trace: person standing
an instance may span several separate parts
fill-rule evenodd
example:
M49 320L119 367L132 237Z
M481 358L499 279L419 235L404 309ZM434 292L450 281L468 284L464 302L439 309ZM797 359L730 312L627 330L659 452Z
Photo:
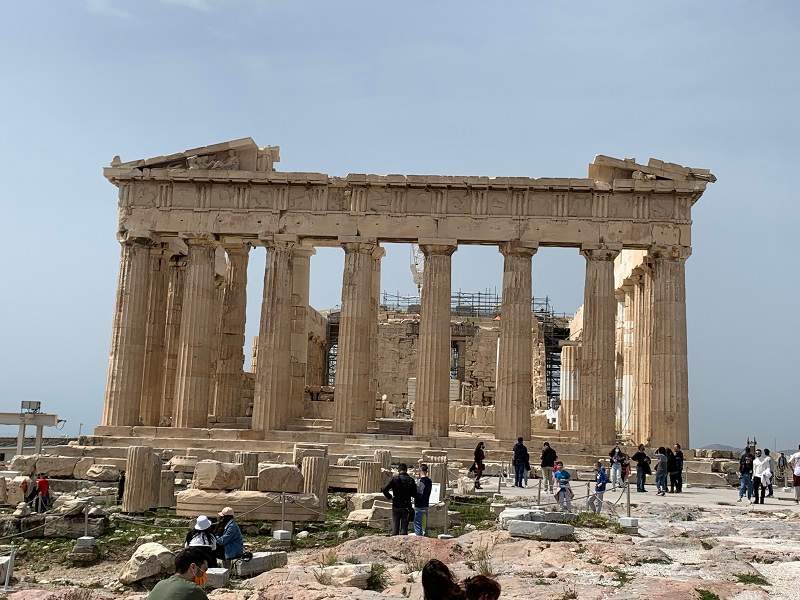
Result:
M798 451L790 456L788 462L793 474L793 485L796 504L800 502L800 444L798 447Z
M635 461L637 474L637 492L646 492L645 486L646 482L646 476L651 473L650 465L651 461L650 457L646 454L644 445L640 443L637 450L638 451L631 456L631 460Z
M656 464L656 475L657 495L662 496L666 495L667 484L668 464L668 460L665 448L660 446L655 452Z
M50 504L49 481L44 473L40 473L37 477L35 488L36 492L35 505L36 512L42 513L48 511Z
M540 459L540 463L545 492L553 492L553 484L554 480L553 473L557 455L556 451L552 448L548 442L544 442L542 446L542 450Z
M414 531L417 536L425 536L426 534L430 498L432 487L432 481L428 475L428 466L425 464L421 464L419 469L420 476L416 484L416 493L414 497Z
M170 577L159 582L152 589L147 597L148 600L205 600L209 598L202 588L207 578L206 572L208 567L205 552L201 548L191 547L180 551L175 557L175 567L176 573Z
M667 459L667 469L669 481L669 488L667 491L670 493L675 493L675 476L676 462L674 453L671 448L665 446L665 451Z
M571 511L571 501L574 495L571 489L570 483L571 475L564 467L562 461L558 460L555 464L553 475L557 488L555 495L558 504L567 511Z
M398 466L398 475L392 477L382 491L387 500L392 500L392 513L393 535L408 535L408 530L409 518L413 509L412 504L412 500L415 496L417 491L417 486L413 479L407 474L407 465L401 462Z
M784 491L788 491L788 487L787 474L789 470L788 460L787 459L784 452L780 452L777 460L777 464L776 481L779 480L783 483Z
M622 471L624 455L618 445L616 445L609 454L610 462L611 476L612 490L616 490L618 483L621 488L623 482Z
M676 443L674 446L675 468L674 478L675 484L675 493L682 493L682 473L684 466L684 454L680 444Z
M753 478L752 476L753 488L754 504L764 504L764 500L766 492L766 486L763 478L765 471L769 469L770 459L766 456L762 456L762 449L757 449L753 461Z
M739 497L737 501L740 502L746 493L748 501L751 500L753 492L753 483L752 479L753 475L753 463L754 457L751 452L750 447L746 447L743 453L740 457L739 472L740 473L739 480L740 484L739 489Z
M241 557L244 552L243 536L239 527L235 520L234 510L230 507L225 507L218 514L220 519L217 526L221 531L221 535L216 536L217 545L222 549L223 558L226 568L230 568L231 561Z
M608 482L608 478L605 467L598 461L595 468L596 480L594 494L588 498L588 506L590 510L598 514L602 513L603 497Z
M514 486L522 488L525 470L529 463L529 453L522 437L518 437L516 443L513 448L513 457L512 462L515 473L515 481Z
M482 441L477 444L474 453L474 461L468 472L475 472L475 489L481 489L480 480L485 468L484 462L486 457L485 446L484 442Z

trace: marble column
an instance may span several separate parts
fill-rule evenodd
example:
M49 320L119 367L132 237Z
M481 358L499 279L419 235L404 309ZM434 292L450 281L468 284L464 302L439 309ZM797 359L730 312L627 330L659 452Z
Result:
M215 314L216 300L215 273L215 242L210 235L200 235L185 238L189 252L187 256L176 372L174 426L185 428L202 428L207 426L211 390L213 341L216 328Z
M169 260L168 269L168 279L165 322L163 379L162 386L160 418L159 426L168 426L172 424L175 405L174 401L178 351L182 310L185 271L186 263L185 257L181 255L176 255Z
M674 246L651 248L653 297L652 382L651 401L653 434L651 442L657 445L671 446L677 442L683 447L689 448L688 366L687 354L685 275L685 262L690 253L690 248Z
M160 502L161 480L161 461L156 453L148 446L130 446L127 450L126 468L125 473L126 477L121 509L125 513L143 513L159 506Z
M605 446L616 443L615 412L615 326L616 304L614 284L614 261L620 249L583 247L581 251L586 260L584 300L579 421L579 436L582 443Z
M145 356L140 408L141 425L158 426L161 420L161 404L164 374L164 337L165 335L169 253L164 247L151 248L150 267L150 281L148 299L148 316L145 340Z
M414 435L425 437L446 437L449 433L449 388L451 347L450 340L451 258L457 247L454 240L450 243L420 243L420 249L425 256L421 297L421 308L417 356L417 381L414 411Z
M578 414L580 367L580 345L576 342L564 342L561 351L560 403L558 421L560 430L574 431L578 430Z
M150 267L150 252L151 240L148 234L137 235L130 232L121 242L121 254L116 296L116 304L112 328L112 335L103 410L102 424L106 426L130 426L139 424L139 412L144 366Z
M620 432L624 439L629 440L633 439L634 419L634 394L633 390L634 384L635 359L634 344L634 331L633 327L635 306L633 285L627 280L621 288L624 295L622 349L622 411L623 417Z
M291 389L289 407L291 417L298 418L303 416L308 356L308 313L310 290L310 259L315 253L315 249L308 247L296 247L293 252L292 261L292 303L291 326Z
M353 238L342 242L345 253L335 381L333 431L340 432L365 432L368 422L375 416L367 409L370 405L370 333L372 258L376 245L375 241L362 238Z
M636 359L635 370L636 388L634 409L636 413L634 436L634 442L648 445L652 436L651 392L652 342L652 273L649 265L650 261L647 257L642 264L633 271L635 315L634 313L634 352Z
M624 296L618 289L615 294L616 299L615 334L615 353L614 357L615 365L615 429L618 435L621 433L624 426L625 417L624 412L623 385L623 373L624 365L623 361L624 331Z
M370 338L370 390L369 394L373 405L374 406L379 394L378 383L379 361L379 329L378 316L380 301L381 273L381 262L386 253L384 249L378 246L373 253L372 258L371 291L370 310L371 308L370 323L371 327Z
M267 255L258 343L258 363L256 368L252 429L260 431L285 429L289 418L289 395L291 388L290 365L291 335L292 256L297 244L297 237L277 234L273 239L266 240Z
M224 240L224 246L227 256L227 264L223 291L219 335L219 347L214 396L214 415L225 420L240 416L241 397L244 360L244 340L245 342L247 272L250 246L241 240Z
M533 317L532 312L532 257L538 246L512 242L501 244L500 250L504 257L504 264L499 346L496 382L495 417L495 439L512 440L520 436L528 440L531 434Z

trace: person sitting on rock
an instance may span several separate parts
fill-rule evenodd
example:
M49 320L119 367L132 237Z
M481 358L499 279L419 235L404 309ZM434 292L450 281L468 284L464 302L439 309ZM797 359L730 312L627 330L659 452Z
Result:
M209 597L202 588L207 578L206 573L208 566L204 550L199 547L189 547L179 552L175 557L175 563L176 573L170 577L158 582L147 597L148 600L205 600Z
M217 563L215 553L217 546L216 538L210 530L212 524L209 518L203 514L197 517L194 527L193 526L187 533L185 540L185 548L197 548L205 552L207 566L213 568L217 567Z
M555 494L557 502L560 505L567 511L571 511L571 501L574 496L570 484L571 475L564 467L563 462L559 460L555 464L555 470L553 474L556 482L556 490Z
M217 528L222 531L221 535L216 536L216 544L222 548L225 567L230 569L230 564L232 560L242 557L244 550L243 537L240 529L234 518L234 510L230 507L225 507L218 514L220 519L217 524Z

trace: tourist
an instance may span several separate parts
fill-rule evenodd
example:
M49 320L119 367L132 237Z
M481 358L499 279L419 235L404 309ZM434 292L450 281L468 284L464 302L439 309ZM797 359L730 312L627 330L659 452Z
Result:
M398 466L398 475L392 477L385 487L381 490L386 499L392 501L392 517L393 531L392 535L408 535L408 530L409 518L413 511L412 500L416 495L417 491L417 486L413 478L408 475L407 470L407 465L401 462Z
M50 506L49 479L42 473L37 476L36 482L34 489L36 492L36 496L34 499L34 507L36 512L46 512Z
M675 471L670 473L670 482L671 490L675 493L682 493L682 473L684 466L684 455L680 444L674 444ZM674 482L674 488L672 487Z
M770 454L770 449L764 449L764 455L767 460L767 465L762 474L762 484L767 490L767 497L773 497L773 485L774 479L775 463Z
M574 496L570 486L570 480L571 476L569 472L565 469L562 461L558 460L555 464L555 468L553 475L557 488L555 495L558 504L567 511L571 511L571 501Z
M122 504L124 493L126 478L125 471L121 471L117 486L117 493L116 504Z
M656 465L656 475L657 495L662 496L666 494L667 485L668 463L668 458L664 447L660 447L655 451Z
M187 548L197 548L205 552L208 567L216 567L217 563L215 554L217 546L216 538L210 530L212 524L209 518L203 514L197 517L195 524L187 533L184 546Z
M424 566L421 572L421 580L424 600L465 600L466 596L464 592L457 584L452 574L446 565L437 559L430 559Z
M749 447L746 447L740 458L739 471L739 497L737 501L740 503L746 492L748 501L751 500L753 492L753 483L752 479L753 473L753 463L754 457Z
M771 460L768 455L764 456L761 449L757 449L753 461L753 478L752 476L753 488L754 504L764 504L764 500L766 492L766 485L763 479L765 471L770 470L770 464Z
M480 441L477 445L474 451L474 461L468 472L470 473L475 472L475 489L481 489L480 480L485 468L484 462L486 457L485 446L484 442Z
M795 503L800 503L800 444L798 447L798 452L796 452L789 457L788 463L793 473L793 483L795 499Z
M427 527L429 504L432 487L432 481L428 475L428 466L422 463L419 468L420 476L416 484L416 493L414 497L414 531L416 536L425 536Z
M777 467L776 480L780 480L784 488L784 491L788 491L788 487L787 474L789 469L788 460L784 452L780 452L777 461Z
M175 567L176 573L170 577L157 583L147 597L148 600L203 600L209 598L202 588L207 578L206 572L208 565L205 552L201 548L195 547L190 547L182 550L175 556Z
M235 519L234 510L230 507L225 507L218 513L219 519L216 527L221 531L221 535L216 536L216 542L222 551L224 563L226 568L230 568L231 561L235 559L241 558L244 552L244 546L242 533Z
M497 581L487 576L481 575L475 575L464 580L463 585L466 600L498 600L501 593L501 586Z
M557 455L555 451L548 442L544 442L542 448L540 463L545 492L553 492L553 472Z
M600 515L602 509L604 492L606 491L606 486L608 482L608 478L605 467L598 461L595 468L596 480L594 494L589 497L588 502L588 509Z
M645 451L645 447L643 444L639 444L637 452L632 455L630 459L636 462L637 478L637 492L646 492L645 486L646 482L646 476L650 474L651 470L650 466L651 460Z
M618 445L616 445L609 454L611 474L612 490L616 489L618 485L621 487L623 482L622 473L624 454Z
M670 486L667 491L674 494L675 488L675 484L674 486L675 478L676 461L674 453L671 448L665 446L665 450L667 461L667 473L669 480Z
M524 475L526 469L529 469L529 453L527 448L524 444L523 437L518 437L516 443L513 448L513 455L512 464L514 468L515 476L515 481L514 486L522 488Z

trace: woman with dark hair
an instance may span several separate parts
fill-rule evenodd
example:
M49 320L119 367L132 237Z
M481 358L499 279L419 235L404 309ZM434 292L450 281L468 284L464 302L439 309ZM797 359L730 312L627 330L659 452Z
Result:
M217 567L216 553L217 545L216 537L211 530L212 524L209 518L203 514L197 517L194 527L187 532L184 548L196 547L206 552L208 567L213 568Z
M421 580L424 596L424 600L466 600L466 596L464 592L456 583L451 572L445 564L436 559L431 559L424 566L421 573Z
M667 488L668 458L664 447L660 447L655 451L656 465L656 483L658 490L656 495L665 496Z
M485 443L482 441L477 444L474 453L474 461L472 466L470 467L469 472L474 472L476 476L475 481L475 489L482 489L480 483L480 479L485 468L484 463L486 457L485 448Z
M501 592L501 587L497 581L486 576L478 575L466 579L463 583L466 600L498 600Z
M670 486L668 491L675 494L677 485L677 461L674 453L671 448L665 446L665 451L667 459L667 468Z

